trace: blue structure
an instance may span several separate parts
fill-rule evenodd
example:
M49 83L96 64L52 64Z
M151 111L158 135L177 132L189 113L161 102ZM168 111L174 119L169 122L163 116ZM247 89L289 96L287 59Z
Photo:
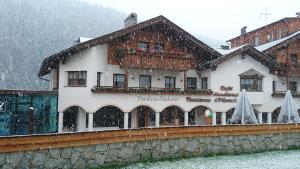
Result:
M57 91L39 91L17 90L0 90L0 136L11 135L24 135L31 134L52 133L57 132Z

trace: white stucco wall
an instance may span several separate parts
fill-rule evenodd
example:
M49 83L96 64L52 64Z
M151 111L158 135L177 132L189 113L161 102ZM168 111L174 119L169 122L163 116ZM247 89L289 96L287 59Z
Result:
M102 72L101 81L101 86L113 86L113 73L125 73L125 70L121 69L116 65L107 65L107 45L98 45L85 50L73 57L64 64L60 63L59 75L59 103L58 107L59 113L74 105L79 106L87 112L95 112L103 106L111 105L119 107L123 112L129 112L138 106L142 105L146 105L150 107L156 112L160 112L168 106L175 105L179 107L185 111L189 111L194 108L201 105L205 106L216 112L224 112L235 106L235 103L230 103L214 102L215 96L189 95L163 95L137 94L95 93L91 92L91 88L96 85L97 77L97 72ZM252 68L265 76L263 80L263 92L247 92L251 102L258 111L265 112L269 112L280 106L284 97L277 98L271 97L272 91L272 80L277 81L277 89L284 89L283 81L276 76L269 74L269 69L249 56L242 60L240 56L236 56L219 65L215 71L207 70L202 71L200 77L195 70L191 70L187 72L187 77L197 77L198 89L201 87L201 77L208 77L208 88L216 92L224 93L224 91L220 91L220 86L232 86L234 90L229 93L238 93L240 90L240 83L239 74L240 74ZM152 87L158 87L163 88L165 85L165 76L176 76L176 88L184 88L184 73L175 71L141 70L129 69L128 87L139 87L139 75L152 75ZM67 71L83 71L87 71L87 87L67 87ZM199 98L210 98L212 102L187 102L186 98L187 96ZM140 98L151 98L150 101L144 101ZM296 103L299 105L299 99L296 99Z

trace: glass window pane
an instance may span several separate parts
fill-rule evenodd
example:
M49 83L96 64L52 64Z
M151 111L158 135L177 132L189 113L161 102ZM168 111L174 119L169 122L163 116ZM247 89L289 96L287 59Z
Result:
M142 88L150 88L151 86L151 76L145 75L141 75L139 78L139 86Z

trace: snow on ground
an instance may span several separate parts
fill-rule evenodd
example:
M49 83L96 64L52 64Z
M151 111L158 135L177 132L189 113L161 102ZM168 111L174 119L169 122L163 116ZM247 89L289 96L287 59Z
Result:
M251 154L241 155L219 156L211 157L202 157L196 158L186 159L175 161L170 161L151 163L140 163L132 165L125 167L125 169L137 169L141 168L146 169L300 169L300 150L292 150L290 151L277 151L262 153Z

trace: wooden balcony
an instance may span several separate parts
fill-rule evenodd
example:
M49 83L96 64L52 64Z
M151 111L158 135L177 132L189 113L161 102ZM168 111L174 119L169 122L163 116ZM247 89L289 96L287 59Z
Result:
M119 59L120 63L120 67L125 68L135 68L148 69L169 70L183 71L191 69L195 67L195 63L193 58L189 58L185 56L182 56L185 54L171 53L154 54L146 53L138 53L132 54L126 53L121 55Z
M179 88L170 89L166 88L144 88L134 87L122 88L118 88L111 86L95 86L90 90L94 93L124 93L149 94L172 94L183 95L187 94L198 95L211 95L214 93L210 90L182 90Z
M286 91L276 91L272 93L272 97L285 97ZM300 97L300 93L298 92L291 92L293 97Z

